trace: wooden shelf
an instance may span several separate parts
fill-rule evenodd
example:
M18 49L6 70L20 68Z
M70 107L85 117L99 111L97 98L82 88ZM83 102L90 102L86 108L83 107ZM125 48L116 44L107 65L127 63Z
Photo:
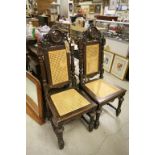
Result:
M120 24L129 25L129 23L127 22L122 22L114 21L102 20L98 20L97 18L96 22L102 22L109 23L113 23Z

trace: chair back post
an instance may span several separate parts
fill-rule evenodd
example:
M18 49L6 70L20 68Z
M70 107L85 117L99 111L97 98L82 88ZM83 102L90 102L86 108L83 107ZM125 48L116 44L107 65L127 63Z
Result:
M75 88L76 87L76 83L75 72L74 57L74 46L71 45L71 42L69 42L70 49L71 57L71 75L72 83L72 87Z
M78 41L78 45L79 59L79 76L80 86L84 85L84 73L83 75L84 71L83 69L84 65L83 62L84 64L83 53L83 52L85 44L85 39L83 38L79 38Z
M99 51L100 55L100 78L103 78L104 70L103 66L104 64L104 60L103 62L104 58L104 51L105 39L103 35L100 40L100 53Z
M80 83L82 86L85 82L89 81L89 79L84 70L84 66L86 65L86 62L84 62L86 59L84 55L85 51L86 53L86 50L87 42L88 44L98 42L99 44L99 57L98 62L99 64L98 73L95 74L99 74L99 78L103 78L104 69L103 68L103 62L104 64L103 59L104 54L103 50L104 52L105 39L104 37L98 29L97 31L97 29L92 23L89 28L88 27L87 31L83 32L83 37L78 40L79 56L79 71L80 75L79 76Z
M38 48L37 52L40 66L42 83L45 95L46 94L47 94L48 90L47 86L48 88L47 82L46 71L44 61L44 57L43 53L42 49L43 51L42 47L42 43L40 42L38 42Z

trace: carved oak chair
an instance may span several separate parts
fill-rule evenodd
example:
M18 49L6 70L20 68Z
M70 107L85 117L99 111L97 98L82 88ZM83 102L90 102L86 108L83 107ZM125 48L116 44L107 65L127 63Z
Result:
M102 106L104 105L108 105L112 107L112 108L116 110L116 116L120 115L121 110L121 106L123 101L123 97L125 94L126 90L117 86L115 86L103 80L103 71L104 73L103 66L103 54L105 42L105 40L103 36L101 36L101 33L92 24L89 29L85 32L83 33L83 37L79 40L78 44L79 50L79 72L80 88L85 91L90 98L97 104L96 117L94 127L98 129L99 123L99 119L101 112ZM113 101L113 100L117 98L119 99L117 108L110 104L109 102ZM99 75L99 77L92 79L92 77L95 78L93 77L97 75Z
M38 44L38 53L40 62L42 78L43 85L48 115L48 119L50 120L58 140L59 149L63 149L64 146L63 133L64 128L63 125L74 119L81 118L84 114L88 114L90 117L90 121L88 125L89 127L89 131L92 131L94 127L94 123L96 104L92 102L89 98L80 92L76 87L76 83L74 75L73 53L70 53L69 50L66 50L64 42L67 37L59 30L55 28L50 30L50 31L44 38L43 42ZM70 44L70 48L72 48L71 46Z

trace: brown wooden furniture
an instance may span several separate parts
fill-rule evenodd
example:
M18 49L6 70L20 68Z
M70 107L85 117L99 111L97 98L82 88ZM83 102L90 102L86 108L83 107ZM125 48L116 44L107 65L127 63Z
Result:
M91 26L87 31L83 33L83 38L79 39L78 45L79 49L79 68L80 78L79 76L80 82L80 88L85 91L88 95L98 106L96 112L95 128L98 128L99 124L99 119L101 112L101 107L106 104L110 106L116 110L116 116L120 115L121 110L121 106L123 101L123 97L125 94L126 90L117 86L112 85L103 80L103 54L105 41L104 37L102 37L100 32L92 25ZM117 98L119 99L118 106L117 108L108 103ZM90 79L95 76L98 75L100 77L93 80Z
M43 113L44 115L43 111L43 107L42 90L41 85L38 79L31 74L30 72L26 72L26 85L27 83L26 88L27 86L26 91L26 111L29 116L41 125L45 122L44 120Z
M60 149L63 149L64 146L63 133L64 128L63 125L77 118L81 118L84 114L88 113L90 117L89 127L89 131L92 131L94 127L94 120L95 114L96 104L94 103L87 97L76 88L76 83L74 75L73 53L69 53L66 49L64 43L66 36L59 30L54 27L46 36L43 43L39 43L38 51L39 59L41 70L43 87L48 111L48 118L51 122L55 133L58 139L58 144Z

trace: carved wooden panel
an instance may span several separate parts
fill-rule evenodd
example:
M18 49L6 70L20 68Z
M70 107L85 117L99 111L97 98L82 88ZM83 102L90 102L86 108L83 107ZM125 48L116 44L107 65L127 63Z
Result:
M86 75L87 75L98 72L99 70L99 44L94 44L96 45L87 45L86 48Z
M48 54L49 58L50 68L52 80L52 84L54 85L69 81L68 72L67 57L67 53L66 49L62 49L62 50L49 51Z

